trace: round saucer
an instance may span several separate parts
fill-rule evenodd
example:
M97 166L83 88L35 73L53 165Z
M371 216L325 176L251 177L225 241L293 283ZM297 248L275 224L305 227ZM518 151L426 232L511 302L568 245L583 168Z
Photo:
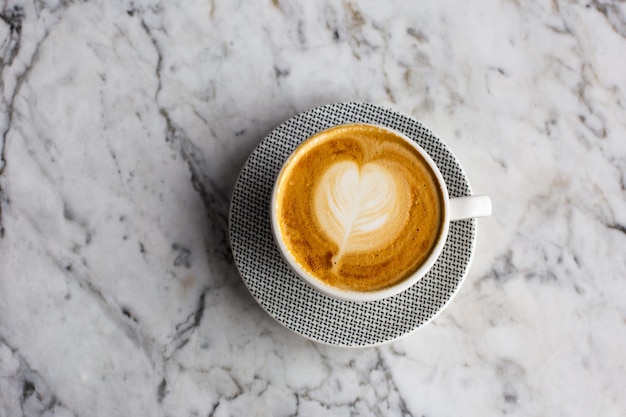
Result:
M418 329L431 320L445 307L459 288L469 269L475 245L476 219L451 222L448 236L442 253L430 272L416 284L398 295L381 300L368 302L351 302L331 298L311 288L295 275L283 259L275 243L271 229L269 207L274 181L284 161L302 141L320 131L335 125L351 123L366 123L379 125L393 129L416 141L433 159L444 177L450 197L471 196L469 182L458 161L442 141L415 119L386 108L366 103L338 103L315 108L295 116L274 129L252 153L242 169L234 189L230 211L230 237L233 256L243 280L256 301L275 319L289 329L316 342L338 346L361 347L377 345L393 341Z

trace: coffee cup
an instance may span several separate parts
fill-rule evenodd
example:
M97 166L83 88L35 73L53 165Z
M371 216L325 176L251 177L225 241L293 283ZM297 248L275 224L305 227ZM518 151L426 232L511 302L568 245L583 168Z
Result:
M443 177L434 161L418 144L401 133L385 127L361 123L335 126L317 133L303 141L284 163L275 181L270 208L272 228L276 243L286 262L305 283L331 297L349 301L374 301L395 295L409 288L426 275L436 262L444 247L451 221L491 215L491 199L486 196L450 198Z

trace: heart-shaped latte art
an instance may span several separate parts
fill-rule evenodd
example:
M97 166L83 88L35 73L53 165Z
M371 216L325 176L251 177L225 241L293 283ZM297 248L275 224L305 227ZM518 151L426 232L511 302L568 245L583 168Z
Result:
M316 188L314 210L322 230L337 244L339 251L333 257L334 262L344 254L370 250L382 245L394 238L404 222L408 209L402 181L381 163L373 162L360 166L354 161L342 160L329 167L320 180Z

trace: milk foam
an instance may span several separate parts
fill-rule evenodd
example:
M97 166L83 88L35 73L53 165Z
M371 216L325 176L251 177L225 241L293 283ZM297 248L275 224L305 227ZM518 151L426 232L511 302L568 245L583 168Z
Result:
M339 247L339 251L333 258L339 258L345 254L371 250L395 237L402 227L402 212L408 212L408 207L402 207L406 200L402 195L402 180L384 166L375 162L366 164L361 167L355 162L350 160L343 160L331 165L321 178L314 193L314 211L320 226Z

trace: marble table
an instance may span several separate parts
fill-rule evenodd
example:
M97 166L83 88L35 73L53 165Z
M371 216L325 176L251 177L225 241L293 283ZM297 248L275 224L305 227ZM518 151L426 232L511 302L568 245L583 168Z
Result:
M109 1L7 0L1 12L0 225L0 416L459 416L515 415L520 416L617 416L626 413L626 4L615 0L385 2L371 1ZM348 349L316 344L282 327L261 309L240 279L228 246L229 197L245 159L269 131L289 117L317 105L355 100L383 105L415 117L443 138L464 166L475 193L492 195L495 215L479 220L474 265L455 299L434 321L400 341L374 348Z

